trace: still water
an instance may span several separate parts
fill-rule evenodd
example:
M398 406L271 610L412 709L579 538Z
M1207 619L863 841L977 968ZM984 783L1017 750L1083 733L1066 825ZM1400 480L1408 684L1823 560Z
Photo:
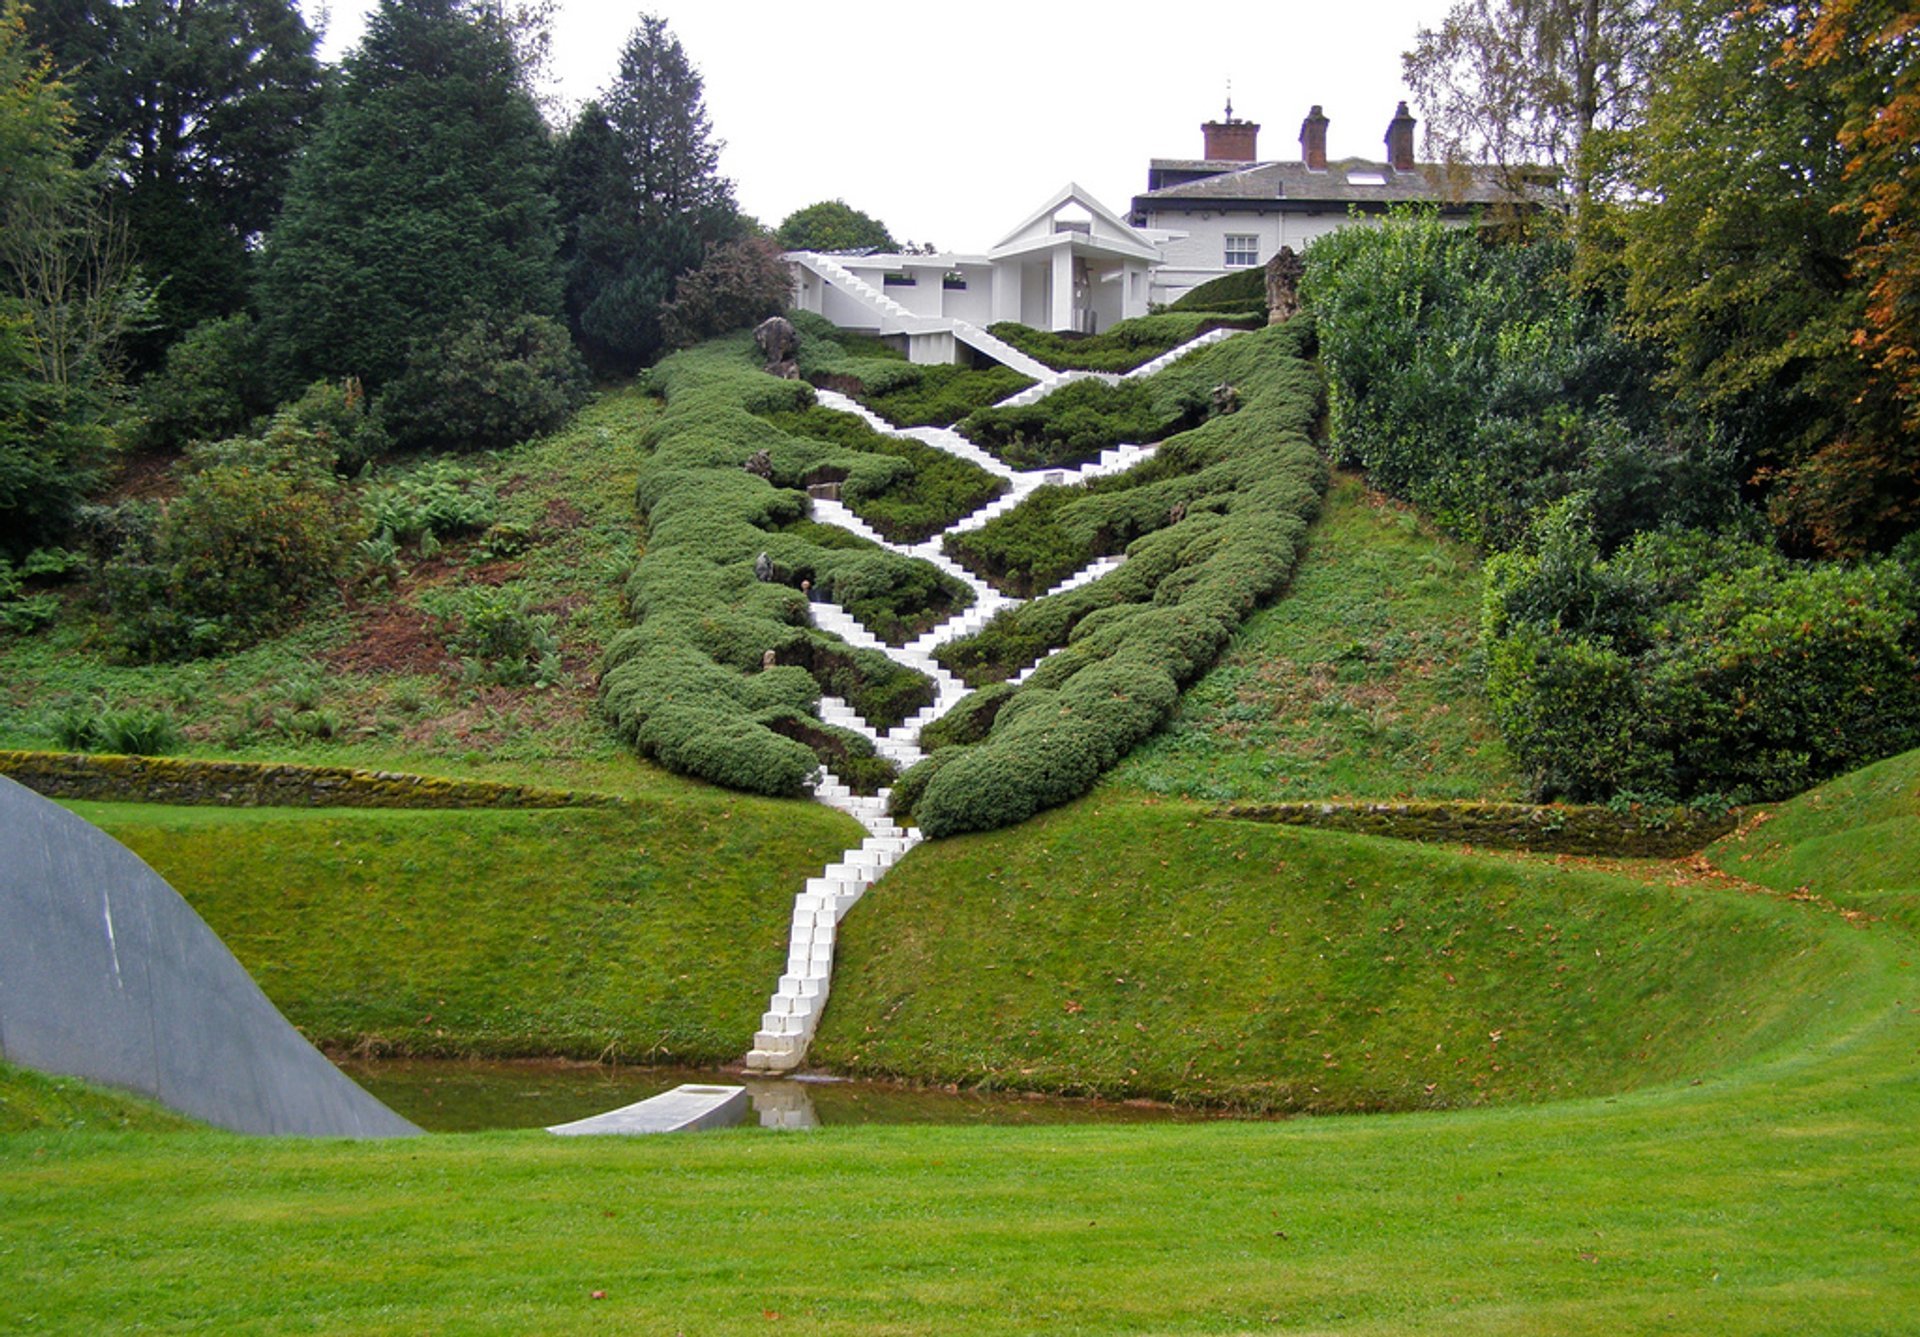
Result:
M824 1079L772 1079L708 1070L603 1066L549 1061L381 1060L335 1060L355 1081L400 1114L432 1133L544 1127L595 1115L654 1096L682 1084L746 1085L753 1104L753 1118L768 1128L798 1128L850 1124L1022 1124L1189 1122L1221 1117L1217 1112L1153 1104L922 1089L877 1082Z

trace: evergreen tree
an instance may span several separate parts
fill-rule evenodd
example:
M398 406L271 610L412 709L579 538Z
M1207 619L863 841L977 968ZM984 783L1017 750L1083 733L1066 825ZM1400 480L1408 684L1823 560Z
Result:
M371 389L399 376L416 349L478 319L507 323L522 315L557 316L561 298L548 135L524 82L511 31L492 6L460 0L381 0L361 45L345 62L344 80L320 133L294 172L282 221L269 238L261 297L266 329L286 388L320 377L358 377Z
M278 212L293 161L309 136L323 99L323 70L315 55L315 38L291 0L39 0L29 28L71 75L71 93L86 154L111 169L114 201L129 223L131 252L157 286L157 323L149 354L200 320L232 314L245 302L251 248Z
M649 360L662 346L659 309L672 293L676 277L699 266L708 248L743 231L730 183L717 172L721 143L713 139L699 75L661 19L645 15L623 50L616 78L599 101L584 106L561 149L558 190L564 227L567 314L588 359L606 371L631 371Z

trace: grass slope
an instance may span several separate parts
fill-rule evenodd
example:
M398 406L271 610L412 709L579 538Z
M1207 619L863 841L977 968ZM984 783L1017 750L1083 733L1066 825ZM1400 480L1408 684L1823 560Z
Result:
M1767 1059L1704 1073L1698 1083L1538 1106L1236 1125L822 1130L799 1137L746 1131L675 1138L562 1141L534 1133L462 1136L383 1144L30 1132L0 1137L0 1218L8 1284L0 1289L0 1329L42 1331L403 1332L798 1331L813 1333L1213 1332L1541 1334L1907 1333L1920 1304L1912 1059L1920 1031L1912 996L1914 938L1887 922L1854 923L1813 906L1722 889L1702 893L1735 901L1850 960L1841 991L1808 995L1777 989L1800 1031Z
M1853 900L1883 892L1920 902L1920 751L1902 754L1850 774L1784 804L1759 809L1736 834L1720 842L1709 852L1714 863L1728 872L1783 892L1803 892L1836 900Z
M1778 1041L1800 1023L1791 999L1835 994L1855 954L1824 943L1818 923L1697 884L1645 883L1576 868L1571 862L1475 856L1397 841L1210 820L1201 808L1099 795L1004 835L948 840L917 851L841 924L834 997L809 1056L834 1068L965 1083L1314 1111L1455 1106L1622 1090L1699 1073Z
M384 589L310 611L294 629L243 652L183 664L135 665L113 663L102 618L77 597L52 630L33 636L0 640L0 746L54 748L58 713L77 701L117 710L145 707L164 711L183 727L186 754L446 772L452 766L475 776L652 793L688 793L691 787L634 758L604 723L596 705L598 655L621 622L620 581L640 555L633 499L642 432L658 411L654 401L630 386L600 394L559 433L467 460L496 495L495 519L527 529L532 545L512 559L484 560L471 539L448 542L435 558L406 553L407 572ZM564 674L550 687L492 685L467 676L431 606L466 592L494 589L524 595L532 612L554 616ZM329 721L329 737L296 727L301 713Z
M1248 620L1217 667L1188 689L1168 727L1133 752L1108 778L1113 786L1207 800L1331 798L1513 799L1519 795L1515 773L1486 707L1477 661L1481 570L1473 551L1442 536L1410 508L1368 491L1357 475L1336 474L1286 596Z
M696 802L591 810L484 812L245 810L78 803L69 806L133 849L191 902L287 1016L313 1040L329 1047L422 1054L549 1055L640 1061L727 1062L744 1052L784 958L792 898L804 879L860 836L852 820L815 805L757 800L709 791Z
M0 1061L0 1137L31 1131L165 1131L198 1127L194 1121L135 1096L98 1087L73 1078L51 1076Z

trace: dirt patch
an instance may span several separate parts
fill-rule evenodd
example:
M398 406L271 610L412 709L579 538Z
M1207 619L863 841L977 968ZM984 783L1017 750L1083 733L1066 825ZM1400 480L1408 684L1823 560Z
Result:
M561 497L549 499L543 517L543 525L551 530L562 531L577 528L585 522L586 515L568 499Z
M433 628L433 619L416 609L399 605L389 605L366 610L357 622L352 640L321 657L328 667L341 672L399 674L438 674L451 666L451 657Z
M108 505L136 499L162 501L178 495L180 488L172 473L172 466L181 458L178 454L162 451L143 453L127 457L102 498Z

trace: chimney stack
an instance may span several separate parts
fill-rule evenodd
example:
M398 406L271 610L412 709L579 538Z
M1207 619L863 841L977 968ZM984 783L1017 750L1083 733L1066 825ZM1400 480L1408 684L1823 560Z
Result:
M1403 99L1398 105L1395 115L1388 128L1385 140L1390 165L1397 172L1409 172L1415 170L1414 145L1414 129L1416 122L1409 112L1407 104Z
M1203 123L1204 158L1209 161L1239 162L1250 163L1257 161L1256 144L1260 125L1235 118L1230 99L1226 105L1224 120Z
M1302 124L1300 138L1304 163L1309 170L1324 171L1327 166L1326 133L1329 122L1320 105L1315 103Z

